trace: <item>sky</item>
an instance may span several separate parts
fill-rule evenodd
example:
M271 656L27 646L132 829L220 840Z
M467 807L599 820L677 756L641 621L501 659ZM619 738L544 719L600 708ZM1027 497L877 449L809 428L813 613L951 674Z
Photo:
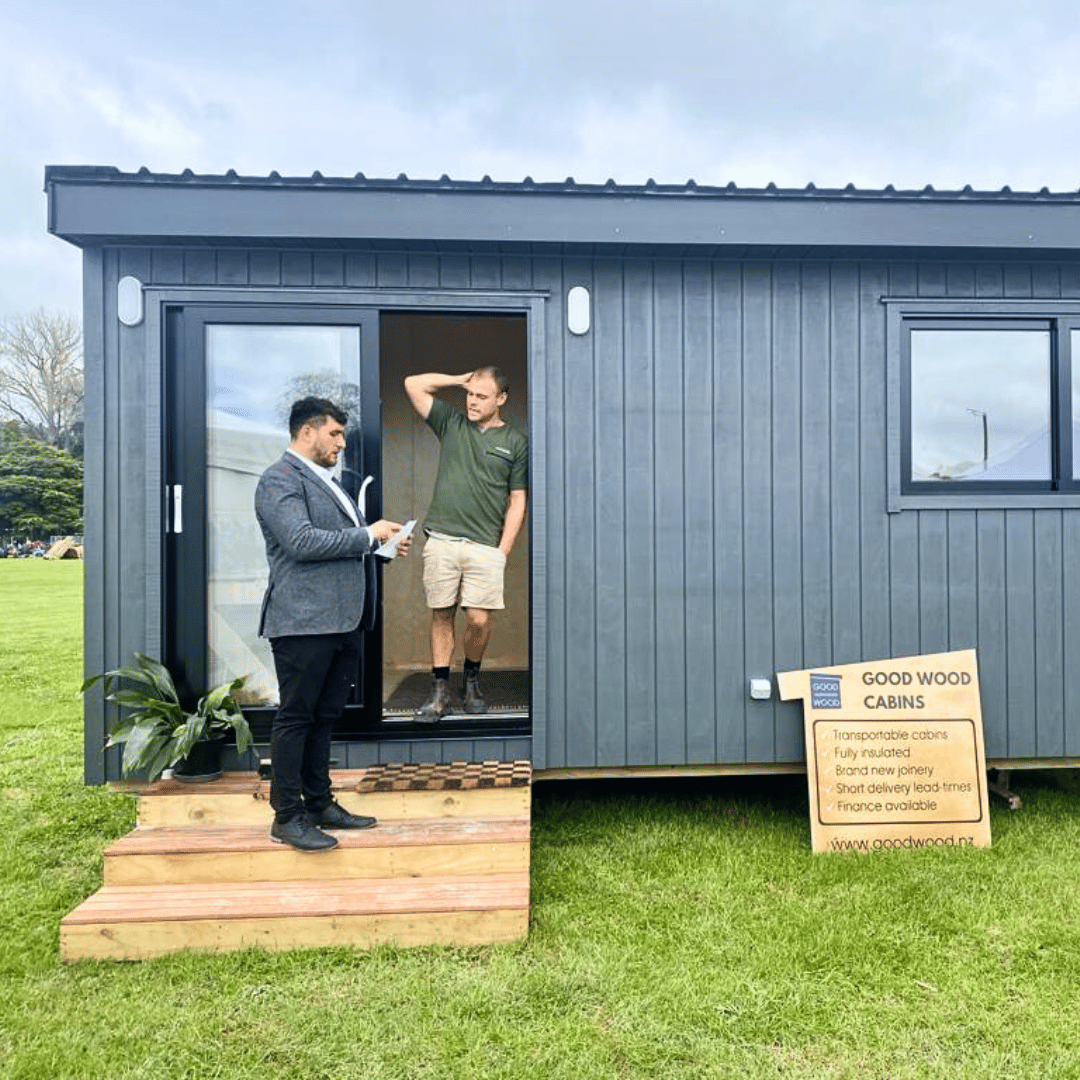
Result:
M46 233L44 165L113 165L125 171L177 172L348 176L434 178L558 181L679 183L837 187L958 188L1075 191L1080 187L1080 77L1080 23L1073 0L666 0L662 4L635 0L215 0L48 0L0 0L0 322L39 308L81 313L80 252Z

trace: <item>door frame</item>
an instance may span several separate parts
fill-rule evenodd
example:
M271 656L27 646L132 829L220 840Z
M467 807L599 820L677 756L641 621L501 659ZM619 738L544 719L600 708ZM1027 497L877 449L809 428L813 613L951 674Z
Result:
M457 289L359 288L358 289L230 286L145 287L147 344L157 338L159 363L159 397L154 410L160 417L161 457L146 469L151 489L161 492L158 512L161 525L159 558L160 604L156 619L148 612L151 636L157 639L162 655L168 657L172 625L169 609L176 591L167 579L172 561L167 550L171 520L170 494L176 471L168 435L171 389L166 354L179 343L180 321L170 313L177 309L197 308L244 311L244 323L283 322L318 322L310 317L314 310L338 315L332 322L359 323L358 315L370 316L375 336L372 355L378 356L378 319L381 312L409 311L467 314L524 314L527 320L530 444L529 581L530 585L529 642L530 702L528 726L533 746L542 746L546 725L546 616L542 570L546 561L544 548L546 431L545 356L547 337L545 326L546 305L552 295L546 290L477 291ZM382 724L380 707L378 719L369 730L349 732L342 741L416 741L417 732L401 730L402 724ZM381 481L372 487L371 513L381 509ZM424 732L428 740L457 736L457 732ZM364 400L379 403L377 366L373 398L364 393ZM499 738L505 733L494 729L470 736ZM372 678L382 678L381 657L372 668ZM201 657L205 675L207 642L203 639ZM370 342L362 337L362 366ZM281 318L264 318L274 312L283 313ZM368 701L382 698L366 692ZM185 518L196 509L187 505ZM378 442L379 425L372 428ZM381 652L381 618L378 637ZM205 521L205 504L200 511Z

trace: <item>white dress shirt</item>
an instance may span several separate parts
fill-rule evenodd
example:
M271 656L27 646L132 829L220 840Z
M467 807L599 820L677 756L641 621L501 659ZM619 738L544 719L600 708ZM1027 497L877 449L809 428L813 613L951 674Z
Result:
M335 479L333 470L322 466L288 447L287 452L296 458L312 471L332 492L356 526L360 528L360 521L358 509L342 486ZM377 541L370 526L364 525L369 537L370 542L373 547Z

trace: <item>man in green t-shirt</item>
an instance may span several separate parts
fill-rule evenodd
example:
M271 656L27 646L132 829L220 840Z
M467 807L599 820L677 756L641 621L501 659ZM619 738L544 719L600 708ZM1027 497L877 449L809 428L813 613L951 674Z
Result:
M440 440L440 459L433 498L424 525L427 536L423 553L425 591L432 614L431 636L433 688L429 699L415 714L416 722L435 723L452 709L448 675L455 642L455 623L458 606L464 611L465 712L482 714L487 709L479 687L479 671L490 632L490 612L504 608L503 583L506 560L523 524L526 508L528 447L526 435L499 415L507 396L508 382L500 368L486 367L457 376L434 373L410 375L403 382L410 402ZM466 415L434 396L439 390L461 386L466 392Z

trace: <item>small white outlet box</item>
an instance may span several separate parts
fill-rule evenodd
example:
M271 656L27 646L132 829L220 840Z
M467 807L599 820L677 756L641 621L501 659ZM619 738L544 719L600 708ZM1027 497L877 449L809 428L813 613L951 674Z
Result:
M767 700L771 698L772 694L772 687L771 680L760 678L751 678L749 681L749 689L750 697L755 700Z

